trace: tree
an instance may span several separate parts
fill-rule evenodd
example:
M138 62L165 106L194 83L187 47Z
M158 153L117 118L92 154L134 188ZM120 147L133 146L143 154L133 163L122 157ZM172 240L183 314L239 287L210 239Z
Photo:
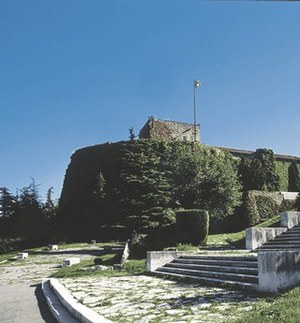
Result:
M289 182L288 191L293 192L299 192L300 190L300 180L299 171L296 163L294 162L292 162L288 170L289 180Z
M19 209L24 210L24 209L33 208L41 208L41 204L39 198L38 187L39 186L35 184L35 182L33 178L31 178L32 181L29 186L25 187L22 188L18 197L18 201Z
M104 198L106 194L104 190L106 182L104 177L102 173L103 172L99 172L96 177L96 183L94 193L96 196L96 198L98 201L103 199Z
M275 164L275 159L274 154L272 150L264 149L257 149L252 160L248 160L242 159L239 168L239 174L243 185L244 191L254 190L271 191L275 191L279 190L280 182L280 178L276 171Z
M140 232L146 233L162 224L167 224L170 220L170 213L165 211L171 206L172 197L171 181L169 171L163 168L162 159L159 152L159 143L151 141L136 141L125 144L123 150L120 193L125 218L127 223L131 230L136 230Z
M129 129L129 137L130 141L135 141L136 137L135 133L134 132L134 128L132 127L130 128Z
M46 196L46 200L42 207L43 211L43 217L48 219L52 218L56 216L57 206L52 197L54 189L53 187L50 187L47 192Z
M241 204L241 186L238 179L236 162L229 153L213 148L197 145L194 147L186 143L182 144L176 143L175 150L172 157L174 185L177 202L186 209L191 209L196 208L208 210L213 218L223 218L233 213L236 207Z
M15 213L17 204L16 197L11 194L8 188L4 187L1 187L0 190L0 212L1 216L8 218L12 217L14 214Z

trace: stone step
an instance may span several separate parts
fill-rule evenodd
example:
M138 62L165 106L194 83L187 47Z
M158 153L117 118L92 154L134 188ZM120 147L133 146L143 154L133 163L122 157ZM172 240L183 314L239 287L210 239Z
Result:
M291 228L293 229L288 229L288 230L282 233L282 234L295 233L300 233L300 228Z
M257 256L253 255L241 256L227 256L203 255L184 255L180 257L180 259L184 259L193 260L193 259L198 260L204 259L205 260L220 260L240 261L257 261Z
M300 250L300 248L279 248L273 247L275 248L259 248L258 251L264 251L268 252L275 251L295 251Z
M236 273L243 274L258 275L258 268L256 263L256 268L238 267L234 266L212 265L192 264L182 263L172 262L164 266L167 267L178 268L187 269L191 269L203 271L213 271L217 272Z
M266 243L267 244L280 244L285 245L285 244L289 245L292 244L296 245L300 245L300 239L298 240L281 240L273 239L275 240L271 240Z
M260 250L266 249L267 250L273 249L271 250L300 250L300 245L296 246L292 245L262 245L262 246L257 248L258 252Z
M157 270L152 273L159 275L163 275L169 277L179 278L183 278L197 281L202 282L206 284L221 284L235 286L240 288L244 288L254 290L258 290L259 286L255 283L251 283L236 281L224 280L222 279L208 278L190 275L186 275L175 273L171 273L161 272Z
M210 271L204 271L188 269L174 268L170 268L165 266L157 269L157 271L162 272L173 273L177 274L188 275L206 278L214 278L222 280L238 281L241 282L253 283L257 284L258 282L258 276L254 275L245 274L231 273L220 272Z
M173 261L173 263L182 263L200 265L207 265L216 266L214 265L223 266L235 266L251 268L257 268L257 259L255 256L255 260L249 261L241 261L223 260L218 260L214 259L208 260L206 258L200 259L191 259L179 258Z
M300 240L300 235L280 235L282 236L278 236L273 239L275 240Z

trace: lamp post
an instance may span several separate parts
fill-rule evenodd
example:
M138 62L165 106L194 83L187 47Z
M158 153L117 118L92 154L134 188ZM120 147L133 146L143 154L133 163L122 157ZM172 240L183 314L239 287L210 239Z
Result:
M198 80L194 80L193 93L193 97L194 101L193 99L194 107L194 143L198 142L197 141L197 137L196 124L196 102L195 89L201 86L201 82Z

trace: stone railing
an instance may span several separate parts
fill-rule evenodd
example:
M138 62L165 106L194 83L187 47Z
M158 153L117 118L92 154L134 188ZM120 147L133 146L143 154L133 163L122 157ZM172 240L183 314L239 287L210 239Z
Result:
M296 225L300 224L300 212L288 211L289 212L284 212L280 214L281 227L267 228L259 228L255 227L249 228L245 230L246 234L246 250L253 250L261 246L265 243L273 239L277 236Z
M156 270L157 268L161 267L179 257L185 254L184 252L172 251L151 251L147 252L147 270L148 272L152 272Z
M268 228L259 228L253 227L245 230L246 232L246 249L249 250L253 250L261 246L265 243L269 241L274 239L277 236L281 234L287 230L287 228L280 227Z
M299 285L300 281L300 250L290 251L283 250L281 251L258 251L258 265L259 287L259 291L264 292L276 293Z

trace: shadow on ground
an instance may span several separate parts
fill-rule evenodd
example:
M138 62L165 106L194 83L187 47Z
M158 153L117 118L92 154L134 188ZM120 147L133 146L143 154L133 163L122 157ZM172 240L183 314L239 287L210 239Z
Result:
M47 303L43 293L41 284L36 284L38 285L30 285L30 287L35 288L35 296L37 300L38 305L41 316L46 323L58 323L56 319L53 316L50 311Z

